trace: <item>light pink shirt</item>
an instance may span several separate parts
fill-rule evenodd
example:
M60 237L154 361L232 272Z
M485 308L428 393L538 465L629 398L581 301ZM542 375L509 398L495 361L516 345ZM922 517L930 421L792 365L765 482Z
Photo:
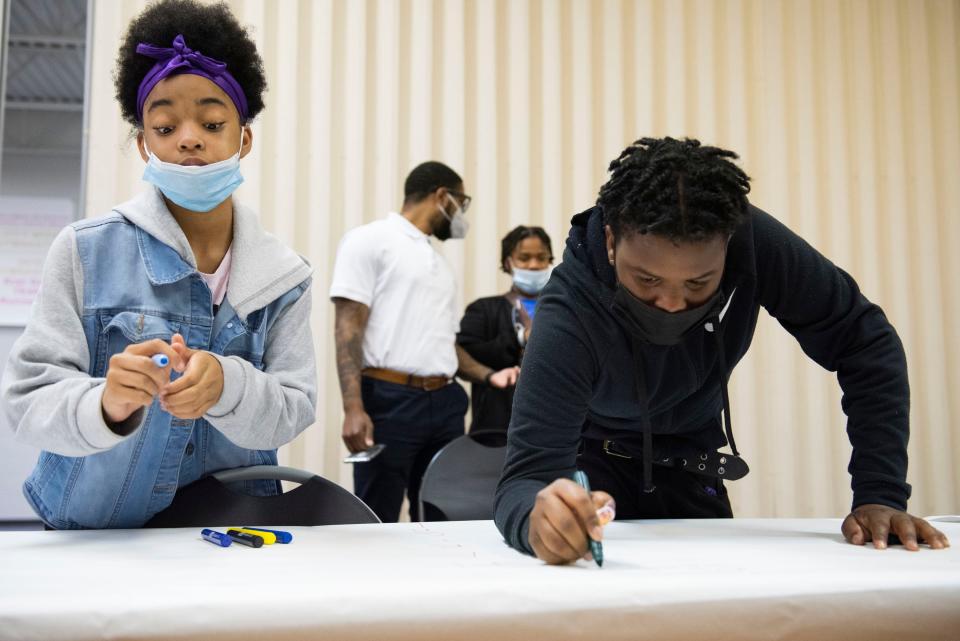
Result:
M212 295L213 304L219 306L222 302L225 296L227 290L231 264L231 248L226 253L214 274L199 273L208 286L211 291Z

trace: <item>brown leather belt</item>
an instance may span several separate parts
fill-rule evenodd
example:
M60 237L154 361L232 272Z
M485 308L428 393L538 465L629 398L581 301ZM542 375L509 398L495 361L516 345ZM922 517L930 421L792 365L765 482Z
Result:
M383 381L412 387L428 391L433 391L441 388L450 383L453 379L443 376L420 376L383 368L364 368L361 372L363 376Z

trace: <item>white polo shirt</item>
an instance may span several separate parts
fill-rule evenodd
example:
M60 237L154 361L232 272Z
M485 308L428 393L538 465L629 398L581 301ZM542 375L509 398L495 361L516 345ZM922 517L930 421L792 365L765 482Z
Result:
M424 376L453 376L457 369L455 342L460 316L456 301L456 282L454 272L445 258L434 249L428 236L400 214L391 211L387 217L351 230L342 239L338 248L330 294L331 298L344 298L366 304L371 310L363 341L363 366L383 368Z

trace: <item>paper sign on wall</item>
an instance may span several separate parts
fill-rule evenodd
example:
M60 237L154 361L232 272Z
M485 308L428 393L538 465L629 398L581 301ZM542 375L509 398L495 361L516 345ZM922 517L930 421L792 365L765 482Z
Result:
M50 245L60 230L74 220L74 206L72 200L59 198L1 197L0 202L0 326L26 326L33 300L39 288L43 263Z

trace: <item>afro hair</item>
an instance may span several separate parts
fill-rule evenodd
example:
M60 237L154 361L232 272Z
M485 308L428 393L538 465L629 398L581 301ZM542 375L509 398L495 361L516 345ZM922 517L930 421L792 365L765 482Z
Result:
M135 51L139 43L144 43L169 48L177 34L182 34L187 45L205 55L225 63L228 70L243 90L248 104L248 121L253 119L264 107L263 94L266 89L266 80L262 60L247 30L242 27L225 3L203 4L194 0L161 0L151 4L131 22L119 50L114 77L115 90L123 118L135 127L143 126L137 119L137 94L140 83L157 61Z

